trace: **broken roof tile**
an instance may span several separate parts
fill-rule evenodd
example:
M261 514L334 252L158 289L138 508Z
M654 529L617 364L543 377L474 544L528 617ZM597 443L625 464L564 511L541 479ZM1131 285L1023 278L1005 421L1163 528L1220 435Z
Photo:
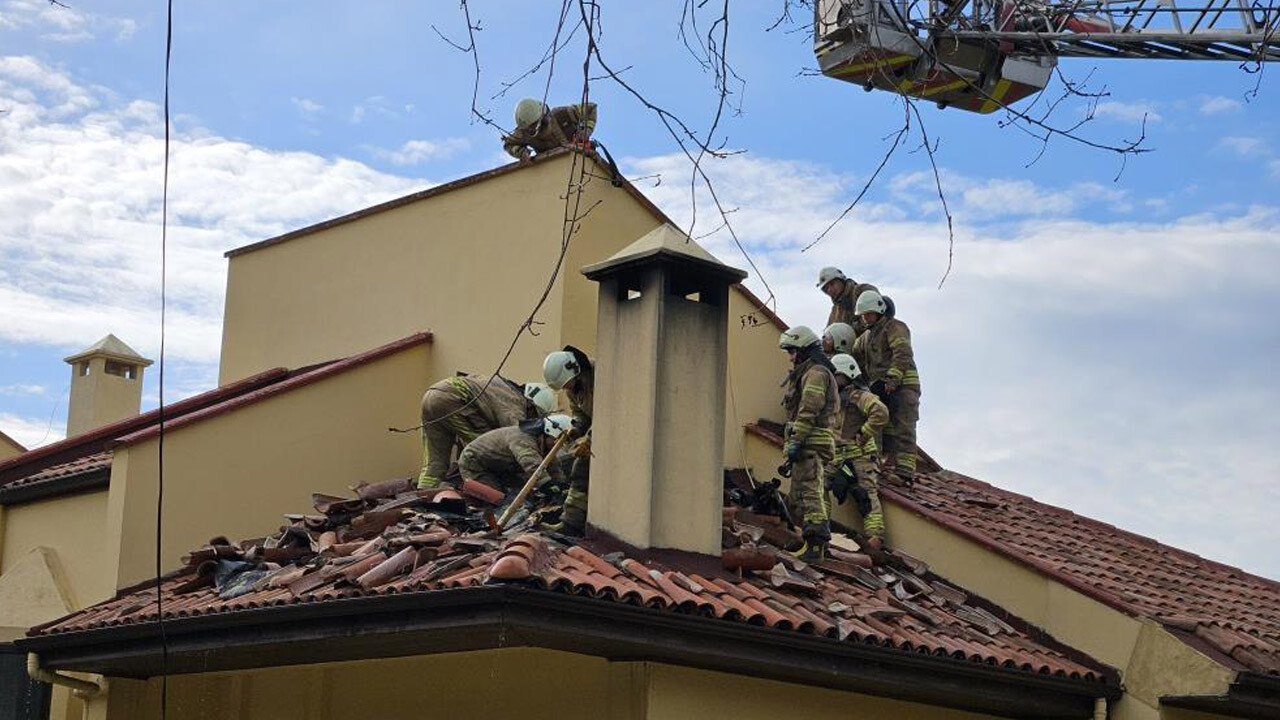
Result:
M966 593L927 576L883 567L871 570L843 560L803 564L767 542L771 535L789 543L793 534L766 516L745 516L776 531L760 533L759 555L769 557L768 566L710 573L619 555L614 563L581 546L530 530L527 521L501 535L484 529L481 506L467 514L436 512L441 496L466 513L465 500L453 490L425 494L396 492L399 481L356 486L357 499L317 495L317 509L326 516L323 527L293 514L279 533L237 546L220 540L190 553L187 568L163 580L165 617L189 617L392 593L420 593L498 583L518 583L529 591L576 593L601 602L615 602L705 616L707 622L737 622L966 660L1102 681L1115 677L1112 671L1004 623L969 601ZM57 634L154 621L156 614L154 589L122 591L116 598L32 630L32 634ZM219 598L211 567L219 559L245 563L247 591L235 598ZM1215 639L1230 635L1241 658L1264 651L1242 641L1234 628L1205 629ZM727 522L739 527L743 513L726 512ZM406 500L400 507L385 509L388 499ZM899 600L885 585L909 599Z

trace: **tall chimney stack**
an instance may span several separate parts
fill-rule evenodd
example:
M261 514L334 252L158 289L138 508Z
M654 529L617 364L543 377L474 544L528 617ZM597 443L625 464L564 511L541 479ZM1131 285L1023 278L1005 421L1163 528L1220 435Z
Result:
M67 425L67 437L78 435L118 420L137 415L140 409L143 370L153 362L144 358L114 335L110 334L90 347L63 360L72 366L72 376Z
M725 265L674 226L665 223L608 259L582 269L584 276L599 283L597 350L592 431L593 455L588 512L588 524L635 547L674 549L713 555L720 554L729 286L747 277L745 272Z

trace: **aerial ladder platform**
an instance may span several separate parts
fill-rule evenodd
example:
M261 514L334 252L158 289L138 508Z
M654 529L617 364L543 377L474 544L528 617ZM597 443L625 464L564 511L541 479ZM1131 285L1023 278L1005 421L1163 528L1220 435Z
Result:
M863 86L866 90L885 90L979 113L989 113L1042 91L1061 57L1230 61L1249 64L1280 60L1280 0L984 0L816 0L813 47L822 73L828 76Z

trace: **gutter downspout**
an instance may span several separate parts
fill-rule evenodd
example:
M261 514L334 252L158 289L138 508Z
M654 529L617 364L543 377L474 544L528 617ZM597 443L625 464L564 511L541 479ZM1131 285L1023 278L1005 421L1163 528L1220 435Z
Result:
M1103 697L1095 698L1094 712L1093 715L1093 720L1107 720L1108 714L1107 699Z
M105 678L94 681L86 681L56 672L51 672L41 668L39 658L36 653L28 653L27 662L27 670L29 677L38 681L70 688L76 697L87 700L107 691L107 682Z

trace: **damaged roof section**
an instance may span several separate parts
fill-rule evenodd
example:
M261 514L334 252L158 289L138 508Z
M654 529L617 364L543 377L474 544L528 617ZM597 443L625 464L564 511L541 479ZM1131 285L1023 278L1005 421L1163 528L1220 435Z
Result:
M1114 684L1114 672L1042 636L999 610L933 577L922 563L899 552L886 565L874 565L852 540L842 537L831 559L809 566L780 549L799 539L776 518L726 506L723 517L724 556L651 555L617 550L602 540L575 540L536 531L528 514L504 534L489 529L484 512L496 498L492 489L465 484L461 490L414 490L409 479L356 487L355 498L314 495L312 513L285 516L288 522L273 536L233 544L221 538L189 553L186 566L163 579L163 611L166 621L223 616L285 606L344 603L345 612L360 613L358 599L392 595L428 595L457 589L510 586L695 617L706 623L733 623L918 656L1101 685ZM45 638L156 622L154 582L31 631L31 635Z

